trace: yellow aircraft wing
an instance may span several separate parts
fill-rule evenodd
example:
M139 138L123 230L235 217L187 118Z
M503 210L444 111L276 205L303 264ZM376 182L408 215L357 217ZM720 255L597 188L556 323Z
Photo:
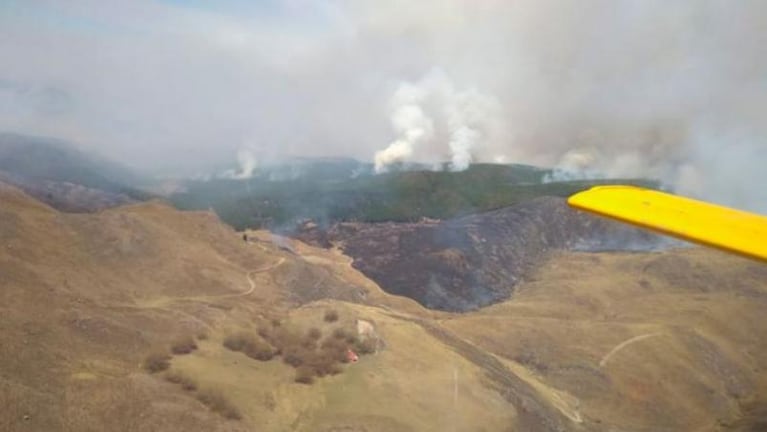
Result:
M630 186L599 186L572 196L567 200L570 206L686 240L710 246L767 262L767 217L653 190Z

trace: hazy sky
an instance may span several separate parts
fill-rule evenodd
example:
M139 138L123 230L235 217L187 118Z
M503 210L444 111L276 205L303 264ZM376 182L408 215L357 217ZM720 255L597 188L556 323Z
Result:
M459 146L463 158L555 165L568 172L658 176L690 193L752 208L767 207L767 112L767 1L603 0L422 0L210 1L0 0L0 129L50 135L69 139L131 165L152 168L202 167L209 163L234 160L239 149L250 149L258 160L284 156L350 156L369 161L392 143L406 141L413 152L394 156L423 160L449 160ZM472 138L455 144L455 136Z

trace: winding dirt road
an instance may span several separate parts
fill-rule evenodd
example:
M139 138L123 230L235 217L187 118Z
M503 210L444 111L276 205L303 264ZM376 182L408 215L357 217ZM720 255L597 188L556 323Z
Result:
M254 270L248 271L244 274L249 285L248 289L240 293L196 296L180 297L170 298L166 300L171 301L180 300L187 301L203 301L215 299L232 298L248 296L253 293L256 287L255 281L252 279L252 275L258 274L274 270L286 262L286 257L280 257L276 262L265 267Z
M265 267L245 272L245 276L249 286L245 291L232 294L224 294L193 296L171 297L166 297L156 298L141 304L109 306L113 309L130 309L143 310L150 309L182 315L208 328L211 328L210 324L183 310L171 308L169 305L177 302L200 302L204 303L219 299L243 297L247 296L253 293L256 287L253 275L266 272L273 270L282 265L287 261L284 257L280 257L276 262Z
M249 284L249 289L241 293L231 294L227 294L211 296L204 296L207 298L224 298L241 297L249 295L254 291L256 286L255 282L252 278L252 274L253 275L270 271L275 269L285 263L286 259L285 257L281 257L274 263L269 265L263 268L258 269L249 271L245 273L246 278Z
M659 336L664 333L659 332L654 333L650 333L637 336L628 339L621 343L616 346L601 359L599 363L599 367L604 367L608 362L612 356L613 356L623 349L632 344L648 338Z

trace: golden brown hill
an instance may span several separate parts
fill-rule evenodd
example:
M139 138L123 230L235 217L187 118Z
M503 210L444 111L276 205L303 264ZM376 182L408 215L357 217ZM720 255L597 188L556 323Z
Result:
M524 284L514 299L473 313L441 321L443 325L481 349L489 351L515 364L514 368L522 366L547 387L575 398L579 414L601 425L601 430L673 431L678 430L728 430L746 416L752 425L758 424L757 410L764 414L767 355L767 322L762 318L767 302L767 265L703 249L690 249L664 253L644 254L565 254L555 257L537 271L535 280Z
M511 300L471 313L455 314L427 311L413 301L389 295L353 268L347 256L254 231L247 243L210 213L179 212L157 201L82 215L59 213L12 188L0 185L0 407L0 431L182 431L290 431L568 431L748 430L759 424L765 386L765 321L761 318L767 296L767 268L754 263L699 249L652 254L559 254L548 260ZM315 379L311 385L294 382L297 371L283 362L284 352L265 362L222 346L227 338L240 333L259 334L265 326L316 335L319 342L331 339L342 329L374 330L378 341L377 352L340 367L340 373ZM169 355L169 370L151 374L143 368L148 354Z

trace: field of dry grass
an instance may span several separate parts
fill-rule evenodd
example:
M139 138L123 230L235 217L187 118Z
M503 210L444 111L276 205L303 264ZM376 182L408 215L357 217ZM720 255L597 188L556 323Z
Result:
M545 263L513 299L469 314L427 311L412 300L388 295L352 267L349 259L336 251L319 249L261 232L252 232L248 243L209 213L179 212L156 201L87 215L61 214L8 187L0 185L0 402L0 431L188 431L328 431L351 430L382 431L581 431L748 430L763 417L767 352L763 312L767 299L767 266L699 249L652 254L562 254ZM283 346L259 334L259 327L277 322L304 335L317 328L319 344L340 328L353 332L359 319L371 324L379 341L374 352L351 364L339 363L340 373L315 377L311 385L295 382L296 369L283 361ZM268 361L223 346L227 337L243 332L269 343L275 351ZM168 363L149 374L144 366L152 353ZM329 310L337 311L338 319L325 319Z
M631 426L636 430L718 430L734 423L764 392L766 384L763 365L767 364L767 322L760 317L767 303L767 266L717 252L695 248L655 254L562 254L539 269L535 279L523 284L514 299L474 313L441 321L442 325L479 347L528 370L533 377L548 387L577 401L576 407L581 416L596 422L606 429Z

